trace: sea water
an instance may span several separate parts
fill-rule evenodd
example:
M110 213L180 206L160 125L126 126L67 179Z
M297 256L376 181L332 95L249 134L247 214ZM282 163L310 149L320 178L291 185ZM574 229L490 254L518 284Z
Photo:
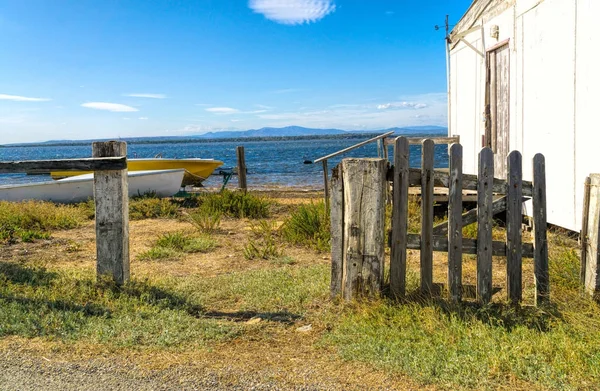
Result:
M305 161L312 161L318 158L351 146L367 139L373 136L366 136L362 138L346 138L284 139L253 141L240 139L235 141L201 140L192 140L188 142L128 143L128 158L151 158L160 154L163 158L211 158L223 161L224 165L214 172L224 169L236 167L236 146L244 146L248 173L247 180L249 187L294 187L310 189L318 189L323 187L322 164L305 164ZM42 145L0 147L0 161L87 158L91 157L91 145L62 145L48 146ZM331 159L327 162L330 170L346 157L377 157L378 153L377 145L372 143ZM48 175L0 174L0 185L7 184L46 181L51 180ZM435 145L435 168L448 168L448 145ZM410 145L410 167L420 167L421 148L417 145ZM212 175L204 184L208 187L217 187L223 184L223 175ZM227 186L233 188L236 184L235 175ZM392 160L393 148L389 146L389 155Z

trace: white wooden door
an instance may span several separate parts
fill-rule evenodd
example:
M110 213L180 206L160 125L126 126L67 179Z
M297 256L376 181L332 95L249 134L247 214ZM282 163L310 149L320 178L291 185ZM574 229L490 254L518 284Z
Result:
M495 177L506 178L506 158L510 151L510 134L509 130L510 118L510 81L509 66L510 68L509 48L508 43L488 53L489 69L488 86L490 110L490 125L488 135L488 144L492 149L495 154Z

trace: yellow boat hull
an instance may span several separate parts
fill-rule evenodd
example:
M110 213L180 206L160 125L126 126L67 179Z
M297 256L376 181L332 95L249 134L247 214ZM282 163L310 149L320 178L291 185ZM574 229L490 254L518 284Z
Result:
M159 158L155 159L128 159L128 171L156 170L185 169L182 185L199 185L212 174L214 170L224 163L221 161L210 159L166 159ZM91 172L79 171L55 171L50 173L53 179L60 179L73 176L87 174Z

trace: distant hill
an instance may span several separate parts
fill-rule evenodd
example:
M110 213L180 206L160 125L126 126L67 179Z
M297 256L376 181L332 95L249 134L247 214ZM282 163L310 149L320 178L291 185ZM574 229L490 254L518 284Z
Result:
M258 129L254 129L243 131L228 131L210 132L194 137L203 138L235 138L258 137L271 137L308 136L331 135L348 133L347 131L336 129L318 129L295 126L288 126L280 128L266 127Z
M398 127L387 129L385 131L390 131L394 130L396 135L413 134L436 134L436 135L440 134L447 135L448 131L448 127L434 126L411 126L409 127Z
M382 133L392 131L399 135L406 134L447 134L447 128L438 126L423 126L401 127L391 128L383 130L370 130L348 131L337 129L326 129L308 128L296 126L281 127L283 128L266 127L258 129L254 129L243 131L228 131L210 132L193 137L210 139L213 138L238 138L261 137L284 137L311 136L332 135L354 133Z

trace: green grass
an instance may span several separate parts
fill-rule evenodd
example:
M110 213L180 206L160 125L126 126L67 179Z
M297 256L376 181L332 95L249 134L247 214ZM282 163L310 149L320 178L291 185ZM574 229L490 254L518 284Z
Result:
M240 191L231 191L226 189L219 193L206 193L197 197L198 206L207 210L220 212L230 217L237 218L262 219L269 217L271 213L270 208L273 201L249 192L245 193Z
M209 252L215 248L218 243L208 235L193 236L182 232L175 232L163 234L157 239L153 247L149 250L140 254L138 257L139 260L160 260L171 259L176 260L182 258L187 253L204 253Z
M600 326L600 309L594 301L580 295L578 282L579 262L575 249L555 242L555 250L551 257L552 305L543 308L525 307L519 309L499 303L481 307L469 304L451 305L445 300L417 300L399 304L385 299L348 308L344 315L326 338L327 342L337 347L340 355L346 359L369 363L393 372L405 374L425 384L437 384L449 389L491 389L506 388L509 383L520 388L579 389L592 389L600 383L600 341L596 331ZM413 280L408 285L416 286Z
M291 214L282 227L282 237L287 241L293 244L305 246L316 249L318 251L325 252L330 250L330 223L328 211L326 210L324 202L320 202L301 205L295 210Z
M76 206L64 205L59 205L49 202L33 201L17 202L19 203L0 201L0 242L12 242L19 238L24 241L32 241L35 239L44 239L49 238L51 230L75 228L87 220L87 216L84 210Z
M29 338L38 337L67 343L77 341L89 344L137 349L147 348L179 350L189 350L213 342L221 342L244 337L244 324L235 322L255 315L283 322L291 322L303 316L309 303L322 298L328 284L324 266L298 269L288 267L231 274L210 278L162 278L154 280L134 280L120 288L110 284L96 282L92 273L52 271L39 267L30 267L14 263L0 263L0 336L16 335ZM235 305L239 310L230 310Z

